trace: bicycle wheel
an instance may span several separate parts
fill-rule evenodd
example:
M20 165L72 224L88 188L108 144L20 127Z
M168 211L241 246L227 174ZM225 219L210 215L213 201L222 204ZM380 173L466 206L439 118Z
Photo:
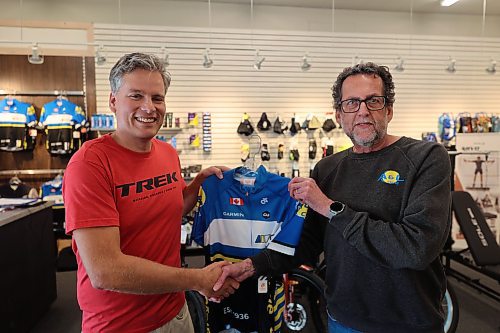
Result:
M327 333L327 322L326 301L324 297L324 284L322 280L313 273L300 269L293 269L288 275L289 282L293 289L293 298L286 306L284 320L284 332L292 333L296 332Z
M185 291L186 301L194 327L194 332L199 333L205 333L207 324L207 314L205 306L205 301L204 297L197 292L189 290L191 291Z
M459 315L459 309L457 300L456 295L452 286L448 283L444 298L443 299L442 304L445 314L445 318L444 333L455 333L458 323Z

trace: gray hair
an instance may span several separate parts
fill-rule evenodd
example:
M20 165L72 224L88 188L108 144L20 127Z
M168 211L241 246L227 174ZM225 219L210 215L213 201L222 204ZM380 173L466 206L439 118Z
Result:
M392 79L392 76L387 66L380 66L372 62L368 62L366 63L361 63L354 66L345 68L338 76L337 79L332 88L332 96L334 100L334 105L335 109L339 110L342 97L341 93L343 83L349 76L361 74L366 74L381 78L384 90L383 93L387 100L387 105L392 106L395 101L394 83Z
M120 58L110 71L109 79L112 93L116 93L122 85L122 79L124 75L132 72L137 69L142 69L154 72L158 72L161 74L164 84L166 92L170 84L171 79L169 73L167 72L164 64L157 56L143 53L129 53L131 54L126 54Z

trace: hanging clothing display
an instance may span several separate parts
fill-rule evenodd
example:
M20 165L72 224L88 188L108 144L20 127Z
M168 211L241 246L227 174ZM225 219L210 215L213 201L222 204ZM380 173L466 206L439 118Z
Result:
M37 133L35 128L37 121L34 107L27 103L21 102L12 98L6 98L0 102L0 149L7 151L17 151L30 150L34 148Z
M45 129L47 135L46 148L52 154L59 155L70 154L80 147L80 130L88 123L84 112L81 107L63 98L59 98L44 105L41 111L40 119L40 123ZM75 145L74 138L76 142Z
M222 260L237 262L253 255L265 248L269 248L282 253L293 255L299 240L307 207L290 197L287 186L290 179L270 173L261 165L256 171L241 167L224 172L223 180L213 176L206 179L200 189L198 206L193 226L192 239L206 248L210 262ZM283 289L274 281L268 281L268 292L264 295L258 292L256 279L247 279L234 294L220 303L209 303L209 321L211 330L217 331L230 327L245 331L260 331L259 325L268 319L266 323L277 329L271 332L278 332L282 321L281 313L283 309ZM264 309L265 315L258 309Z

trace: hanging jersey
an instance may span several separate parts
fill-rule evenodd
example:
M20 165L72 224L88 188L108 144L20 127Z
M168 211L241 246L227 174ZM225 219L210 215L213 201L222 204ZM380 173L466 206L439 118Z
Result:
M33 148L34 142L34 138L29 137L29 128L34 128L37 122L34 107L30 104L21 102L15 99L5 99L0 102L0 149L8 151L19 151Z
M65 99L57 99L44 105L41 112L40 122L46 129L47 136L46 147L51 154L69 154L74 151L73 134L73 130L78 130L87 123L84 112L81 107Z
M55 203L53 207L56 208L63 208L64 206L63 198L62 193L62 180L63 180L62 176L58 176L50 181L44 183L41 187L41 197L43 201L54 201Z
M200 189L197 211L195 215L192 238L195 242L206 247L211 262L222 260L236 262L256 254L266 248L292 256L299 241L307 208L290 197L287 186L290 179L270 173L262 166L257 171L245 175L245 167L225 171L223 180L213 176L206 179ZM234 294L220 303L209 303L209 324L211 329L216 331L227 326L245 331L262 331L262 324L273 328L272 332L279 332L284 308L283 290L273 281L268 281L268 293L258 294L257 279L247 279Z

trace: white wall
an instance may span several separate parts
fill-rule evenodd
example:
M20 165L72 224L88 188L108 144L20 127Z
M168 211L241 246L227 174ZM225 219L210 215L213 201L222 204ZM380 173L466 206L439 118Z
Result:
M201 119L202 112L212 112L213 151L209 153L188 147L188 137L192 134L201 134L201 125L197 128L186 128L177 135L183 165L195 164L236 166L241 164L240 157L241 144L248 143L248 138L237 134L236 130L243 114L248 113L255 126L264 111L273 122L278 114L289 122L294 113L303 121L307 113L313 113L321 119L332 110L331 87L338 73L352 62L355 54L365 61L372 61L394 67L397 55L405 57L406 70L402 73L393 71L396 87L395 114L389 128L392 134L420 138L422 131L437 131L437 121L440 113L479 112L497 112L500 104L500 75L487 74L485 70L491 55L500 56L500 38L488 38L420 36L410 36L391 34L300 32L268 30L255 31L230 29L213 29L210 34L206 29L158 26L95 24L95 41L105 44L109 62L96 68L97 107L99 112L106 112L109 93L108 73L113 63L125 52L140 51L159 54L161 46L167 45L170 56L169 70L172 76L172 85L167 94L167 108L187 126L187 112L197 112ZM260 132L262 140L270 146L271 162L264 163L271 171L277 169L290 175L292 166L289 159L276 160L278 143L286 144L285 158L293 145L300 149L300 173L307 175L311 164L320 158L320 151L314 161L307 158L308 139L315 138L319 147L321 137L332 137L337 147L344 145L347 140L340 131L327 134L318 129L314 132L303 132L293 137L287 132L284 136L268 132ZM202 67L202 53L206 47L211 47L214 64L210 70ZM260 71L253 69L254 48L259 48L266 59ZM307 73L300 70L302 56L307 50L312 67ZM456 59L456 73L449 73L445 70L450 55Z

